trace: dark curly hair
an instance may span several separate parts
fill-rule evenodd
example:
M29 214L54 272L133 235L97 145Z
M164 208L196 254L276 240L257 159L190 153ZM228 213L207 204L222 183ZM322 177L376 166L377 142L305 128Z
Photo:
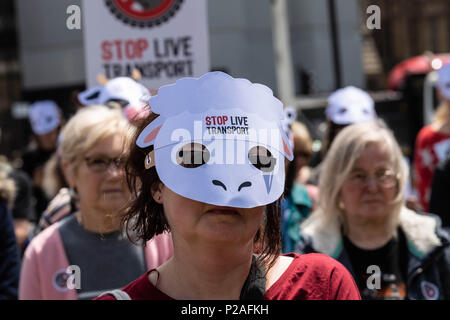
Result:
M152 191L156 191L161 181L154 166L149 169L145 169L144 161L147 154L153 150L153 145L143 149L132 143L130 153L125 167L127 183L130 189L132 195L131 199L122 215L122 223L130 240L133 240L128 232L132 232L137 239L146 242L155 236L166 231L170 231L170 226L165 216L163 206L155 201L152 196ZM258 260L261 263L266 266L266 270L270 268L275 262L281 251L280 221L281 219L281 197L276 201L266 206L264 220L254 238L255 251L260 254ZM151 115L137 124L137 129L132 141L136 141L138 136L146 126L158 117L155 113Z

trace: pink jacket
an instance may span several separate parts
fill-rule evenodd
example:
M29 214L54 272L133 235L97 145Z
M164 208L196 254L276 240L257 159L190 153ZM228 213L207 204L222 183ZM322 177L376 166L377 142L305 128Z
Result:
M65 252L58 228L59 223L55 223L40 233L31 241L24 254L19 285L19 300L78 300L76 289L68 289L65 282L61 281L67 278L66 269L69 265L68 259ZM148 269L156 268L170 258L173 253L173 247L170 234L165 233L156 237L148 242L145 251L146 261Z

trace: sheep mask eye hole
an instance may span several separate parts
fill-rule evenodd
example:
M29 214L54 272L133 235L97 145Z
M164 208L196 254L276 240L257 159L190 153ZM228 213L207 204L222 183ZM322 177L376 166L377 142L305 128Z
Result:
M210 157L210 153L206 146L202 144L198 143L188 143L180 148L177 152L176 156L177 164L185 168L196 168L201 166L205 164L209 161Z
M124 108L130 104L129 101L121 99L110 99L104 104L108 107L112 109L120 109Z
M276 163L276 159L274 158L269 150L264 147L260 146L255 146L249 150L248 157L251 164L256 168L264 172L269 172L273 171L274 168Z
M338 111L339 114L343 114L347 112L347 108L345 107L341 107Z

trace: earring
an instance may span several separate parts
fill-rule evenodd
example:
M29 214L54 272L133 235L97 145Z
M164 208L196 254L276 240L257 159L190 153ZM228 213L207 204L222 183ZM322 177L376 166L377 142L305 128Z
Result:
M155 165L154 156L154 150L147 154L145 158L144 163L146 169L149 169Z

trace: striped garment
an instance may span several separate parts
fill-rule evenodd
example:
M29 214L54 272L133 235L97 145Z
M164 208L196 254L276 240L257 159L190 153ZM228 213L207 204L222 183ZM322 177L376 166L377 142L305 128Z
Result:
M36 234L40 232L48 227L54 223L75 212L78 210L77 206L74 199L72 197L69 188L61 188L58 193L50 202L47 208L43 213L37 227Z

